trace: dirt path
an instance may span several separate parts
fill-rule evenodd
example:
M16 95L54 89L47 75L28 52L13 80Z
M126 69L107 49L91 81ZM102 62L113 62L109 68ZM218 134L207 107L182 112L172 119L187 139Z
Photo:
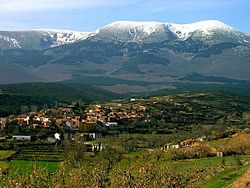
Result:
M232 184L228 187L232 188L244 188L248 185L250 185L250 168L248 171L237 180Z

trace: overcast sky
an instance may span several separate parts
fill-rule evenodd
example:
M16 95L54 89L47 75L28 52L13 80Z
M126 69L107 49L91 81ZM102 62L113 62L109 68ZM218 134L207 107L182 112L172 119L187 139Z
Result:
M103 26L112 22L121 20L142 21L153 21L177 23L190 23L203 20L219 20L228 24L244 32L250 33L250 0L0 0L0 30L20 30L46 28L67 29L81 31L93 31Z

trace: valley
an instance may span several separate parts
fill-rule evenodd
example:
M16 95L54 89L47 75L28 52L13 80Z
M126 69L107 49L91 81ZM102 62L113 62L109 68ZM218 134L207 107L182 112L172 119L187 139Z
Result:
M249 186L250 152L250 35L214 19L187 24L180 24L161 22L148 22L116 21L99 28L92 32L51 29L39 29L19 31L0 31L0 186L15 187L134 187L233 187L238 185Z

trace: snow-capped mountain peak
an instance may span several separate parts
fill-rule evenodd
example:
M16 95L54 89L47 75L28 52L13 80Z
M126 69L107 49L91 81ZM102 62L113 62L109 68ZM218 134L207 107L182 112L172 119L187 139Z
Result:
M66 44L70 44L79 41L83 41L87 39L92 40L101 40L111 42L124 42L147 43L156 43L170 41L180 40L184 41L190 38L212 44L227 41L238 43L250 43L249 35L242 33L236 29L221 22L216 20L209 20L188 24L181 24L157 22L146 22L120 21L114 22L103 27L93 32L83 32L67 30L49 29L39 29L23 31L0 31L0 48L5 49L13 49L17 48L41 50Z
M203 33L203 35L210 35L213 31L218 30L223 30L229 32L235 30L235 29L230 26L225 24L225 23L215 20L209 20L205 21L202 21L189 24L181 24L167 23L169 29L174 33L180 38L183 39L187 39L190 35L196 31L199 31Z
M111 23L96 31L95 34L100 35L105 39L106 38L121 41L130 41L134 42L146 40L146 41L150 38L154 41L154 37L160 38L164 41L164 37L170 38L173 36L181 40L185 40L189 38L193 33L199 33L199 37L208 37L212 36L214 32L219 31L226 33L232 32L237 30L226 24L222 22L215 20L208 20L206 21L202 21L189 24L161 23L163 22L145 22L123 21L119 21Z
M132 31L132 30L136 31L141 31L148 34L149 35L157 31L157 28L160 28L164 26L164 24L159 22L143 22L125 21L118 21L107 25L102 29L110 29L114 31L121 30Z
M175 37L173 33L166 28L167 27L164 23L156 22L145 22L123 21L118 21L107 25L100 29L95 32L98 39L111 41L132 42L158 42L172 38L171 39Z

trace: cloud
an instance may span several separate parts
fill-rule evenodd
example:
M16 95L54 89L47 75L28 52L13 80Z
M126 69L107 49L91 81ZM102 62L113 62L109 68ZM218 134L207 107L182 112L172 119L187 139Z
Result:
M53 10L57 11L64 10L84 9L89 8L93 8L115 6L119 6L127 4L131 4L136 2L136 0L119 0L121 1L115 0L0 0L0 13L3 14L17 13L24 12L48 11Z

